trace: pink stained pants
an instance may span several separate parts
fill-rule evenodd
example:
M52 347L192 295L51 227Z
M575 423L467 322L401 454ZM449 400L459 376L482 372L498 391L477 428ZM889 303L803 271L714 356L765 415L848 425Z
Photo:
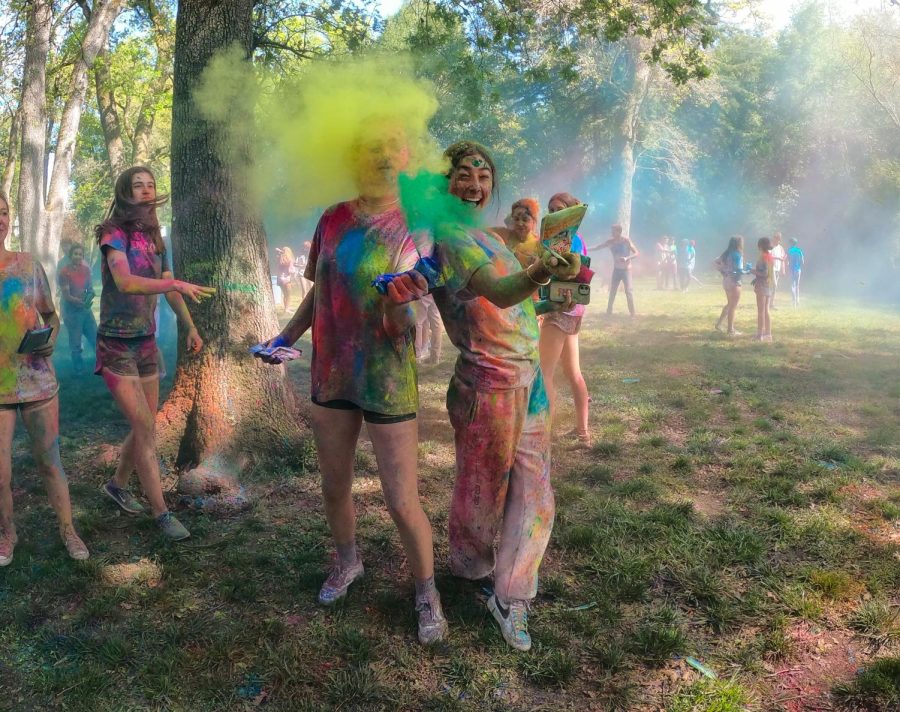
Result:
M531 386L504 391L477 391L453 377L447 395L447 408L455 433L457 472L449 523L450 567L454 575L473 580L485 577L494 571L494 590L502 601L533 599L537 592L538 570L548 543L554 518L555 506L550 477L549 407L539 368ZM499 532L499 543L495 558L494 543Z

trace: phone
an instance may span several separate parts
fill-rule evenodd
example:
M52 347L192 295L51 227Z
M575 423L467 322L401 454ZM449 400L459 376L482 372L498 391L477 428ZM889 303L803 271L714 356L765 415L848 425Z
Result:
M17 350L18 354L29 354L46 345L50 339L54 328L50 326L40 328L26 331L26 332Z
M582 283L553 281L549 284L549 301L556 302L565 302L567 298L566 292L571 292L571 298L574 303L586 305L590 303L590 285Z

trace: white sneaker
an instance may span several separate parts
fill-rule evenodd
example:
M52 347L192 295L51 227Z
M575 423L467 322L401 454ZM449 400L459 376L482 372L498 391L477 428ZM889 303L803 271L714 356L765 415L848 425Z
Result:
M361 559L357 557L356 563L346 568L342 569L337 561L322 586L318 595L318 602L323 605L329 605L344 597L350 585L364 574L364 567Z
M416 609L418 613L418 640L425 646L445 640L448 630L448 623L443 613L439 595L435 591L432 596L426 595L416 599Z
M497 598L495 593L487 600L487 606L500 626L503 637L510 646L519 651L525 652L531 649L532 643L530 635L527 629L528 611L528 602L524 600L511 600L507 608Z

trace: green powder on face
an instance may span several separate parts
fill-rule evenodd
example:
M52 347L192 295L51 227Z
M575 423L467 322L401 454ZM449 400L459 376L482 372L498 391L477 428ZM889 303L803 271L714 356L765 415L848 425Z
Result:
M400 175L399 182L401 207L411 231L426 230L438 240L448 231L448 227L477 227L480 223L480 213L472 206L467 204L448 192L448 180L445 175L427 171L421 171L414 175Z

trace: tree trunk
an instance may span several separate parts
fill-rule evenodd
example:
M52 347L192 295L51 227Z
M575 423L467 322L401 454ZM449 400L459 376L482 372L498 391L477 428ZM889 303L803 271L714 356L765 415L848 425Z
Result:
M50 0L33 0L27 4L25 52L23 69L22 100L20 106L22 126L22 137L18 204L20 240L24 250L35 251L39 243L44 201L44 183L46 140L46 63L50 45L52 9Z
M616 222L623 227L624 234L630 235L633 195L633 182L636 166L635 157L641 109L648 90L651 67L642 57L644 49L640 38L631 38L627 41L627 76L625 88L625 97L613 152L618 198L616 214Z
M88 82L88 72L97 55L106 43L112 25L121 10L124 0L96 0L89 18L88 26L80 47L80 54L74 63L65 105L60 119L54 164L46 202L46 226L38 240L38 253L45 258L45 266L52 285L55 281L56 256L58 252L64 215L68 196L72 166L78 130Z
M168 16L159 10L155 2L147 2L146 7L152 26L152 32L156 48L155 77L150 83L139 110L134 130L132 164L146 165L151 158L151 146L150 141L157 105L160 98L166 91L169 80L169 68L174 47L169 34L171 30Z
M292 394L284 368L267 366L249 356L248 346L278 332L267 261L267 246L261 220L240 186L239 176L251 158L249 145L229 147L229 162L222 159L227 127L205 121L191 98L202 73L215 53L237 43L250 56L252 0L213 2L209 0L180 0L176 22L171 158L174 260L177 274L186 280L216 286L216 297L193 309L193 319L206 345L199 356L185 354L182 333L179 339L179 355L174 387L157 421L162 456L175 457L176 466L182 473L178 489L193 496L198 504L213 510L247 503L236 477L248 461L248 453L282 451L299 435ZM253 106L236 105L230 114L238 121L251 121Z
M119 174L127 168L121 125L119 118L109 72L108 55L105 49L99 53L94 66L94 80L99 114L107 151L107 155L113 182Z
M21 112L18 108L13 115L11 120L8 144L8 151L2 177L2 191L3 195L8 201L14 180L19 151L21 124ZM9 222L12 227L15 223L15 205L10 201L8 205L9 211Z

